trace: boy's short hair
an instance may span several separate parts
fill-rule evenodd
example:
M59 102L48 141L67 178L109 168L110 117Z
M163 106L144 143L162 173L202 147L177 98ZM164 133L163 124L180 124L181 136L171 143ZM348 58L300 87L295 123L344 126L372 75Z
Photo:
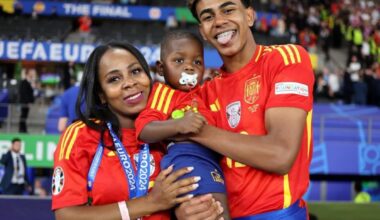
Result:
M196 10L196 6L199 1L200 0L187 0L187 6L190 10L194 18L196 18L197 21L200 22L199 18L198 18ZM241 1L246 8L251 7L252 5L252 0L241 0Z
M184 30L173 30L175 31L170 31L166 33L161 42L160 47L161 48L160 53L160 59L163 60L164 60L167 55L167 48L171 41L181 39L190 39L196 41L203 49L203 43L199 37L194 33Z

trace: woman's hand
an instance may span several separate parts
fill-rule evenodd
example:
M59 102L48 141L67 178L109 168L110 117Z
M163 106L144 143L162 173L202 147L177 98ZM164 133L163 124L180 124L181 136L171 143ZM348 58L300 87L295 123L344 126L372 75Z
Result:
M180 220L189 220L187 219L196 220L207 220L224 219L219 217L223 212L223 209L220 203L213 198L211 194L207 194L205 195L204 195L192 198L192 199L182 203L177 209L176 207L175 213L176 217Z
M156 178L154 186L147 196L147 200L152 204L157 207L157 211L166 210L171 208L177 204L182 203L191 199L193 195L185 195L198 187L197 182L201 179L198 177L192 177L176 180L181 176L192 171L194 169L191 167L183 168L176 171L172 173L173 169L173 165L162 171ZM179 196L183 194L185 196Z

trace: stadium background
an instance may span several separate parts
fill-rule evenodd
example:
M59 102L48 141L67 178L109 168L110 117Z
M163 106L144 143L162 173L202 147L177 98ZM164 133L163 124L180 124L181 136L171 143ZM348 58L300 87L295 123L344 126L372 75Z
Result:
M379 5L379 1L325 1L319 0L301 1L253 0L257 14L257 20L253 30L257 43L267 45L289 43L299 43L309 50L316 76L316 92L320 86L325 86L321 93L316 93L313 124L314 132L314 152L312 164L310 169L312 182L305 198L310 204L310 211L320 219L375 219L380 213L380 123L380 93L379 52ZM50 179L53 155L59 135L57 128L58 114L60 106L60 94L80 77L84 62L96 45L114 40L131 42L141 50L151 66L154 78L154 64L159 55L159 43L166 31L181 28L197 33L197 24L185 6L185 1L166 0L162 1L136 0L96 0L66 1L0 0L0 155L8 150L12 138L17 136L23 140L23 148L28 161L30 178L34 182L38 181L46 192L50 192ZM350 18L357 13L361 14L358 19L362 22L362 34L369 37L362 40L360 49L365 41L375 42L375 48L370 43L371 66L364 58L360 59L362 70L371 69L373 73L374 89L367 93L367 103L356 103L354 97L347 101L344 86L339 89L339 95L332 95L329 80L331 75L338 75L342 85L345 73L350 74L350 57L354 54L361 56L358 51L350 48L357 43L347 35L350 29L354 32L356 25ZM51 219L52 215L49 210L49 196L25 196L21 198L0 197L0 219L15 219L16 207L24 207L24 215L17 215L17 219L27 218L29 212L40 209L40 216L34 215L36 219ZM17 134L20 110L18 84L28 71L34 75L35 102L32 106L28 122L28 134ZM355 204L351 202L356 194L354 187L354 182L359 182L372 197L373 204ZM207 45L205 51L206 65L210 71L221 66L221 61L216 51ZM91 18L91 26L81 29L79 20L86 14ZM367 22L363 14L370 14L370 31L366 34ZM324 38L325 23L330 35ZM326 55L326 39L328 39L328 59ZM294 24L290 20L296 16ZM0 179L3 172L0 167Z

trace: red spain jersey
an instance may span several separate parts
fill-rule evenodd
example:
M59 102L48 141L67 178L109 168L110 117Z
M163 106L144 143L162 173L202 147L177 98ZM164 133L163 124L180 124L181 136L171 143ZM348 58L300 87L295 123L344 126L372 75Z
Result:
M195 101L199 112L206 118L209 124L215 125L214 119L210 110L206 106L203 101L198 94L199 90L199 87L190 92L185 92L178 90L173 89L166 85L162 83L155 83L153 87L149 97L147 106L139 115L135 122L136 132L138 137L145 125L153 121L162 121L171 118L171 114L174 110L179 109L185 108L188 106L192 106Z
M202 97L205 102L216 115L217 126L232 132L253 135L263 135L267 133L265 126L265 112L268 108L277 107L290 107L301 108L308 113L302 140L302 145L295 161L289 173L283 176L261 171L237 162L225 157L220 164L224 172L231 215L233 218L252 215L288 207L303 195L307 189L309 182L309 167L312 151L312 129L311 124L312 112L314 75L312 69L309 55L302 47L293 45L269 46L257 45L255 54L247 65L235 73L226 73L221 70L221 76L205 84L202 88Z
M54 154L54 170L52 186L52 209L55 210L61 208L86 204L89 196L87 189L87 179L88 173L100 140L100 133L88 127L82 122L78 121L69 126L62 135L60 139L56 150ZM114 203L129 199L128 181L114 149L112 139L109 134L109 132L105 132L104 139L105 146L98 171L95 178L92 193L93 200L92 205L102 205ZM134 129L122 129L122 142L128 153L134 166L139 153L139 147L137 143ZM150 148L151 159L150 164L150 177L149 188L153 187L154 181L160 171L160 162L163 155L161 147L151 145ZM161 220L170 219L168 212L162 212L143 218L146 219Z

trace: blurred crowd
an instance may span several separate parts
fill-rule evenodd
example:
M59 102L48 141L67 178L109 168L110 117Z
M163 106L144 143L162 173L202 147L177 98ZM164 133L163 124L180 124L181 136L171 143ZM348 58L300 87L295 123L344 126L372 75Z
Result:
M380 105L380 2L360 0L317 0L301 1L289 0L285 1L269 0L261 0L262 5L264 10L281 14L281 17L273 16L269 21L265 16L258 21L255 28L260 32L276 37L288 37L290 42L302 45L311 53L315 53L319 50L323 55L324 65L316 71L315 100L320 101L337 100L349 104L353 103L360 105ZM347 51L345 66L340 65L330 54L331 48Z

